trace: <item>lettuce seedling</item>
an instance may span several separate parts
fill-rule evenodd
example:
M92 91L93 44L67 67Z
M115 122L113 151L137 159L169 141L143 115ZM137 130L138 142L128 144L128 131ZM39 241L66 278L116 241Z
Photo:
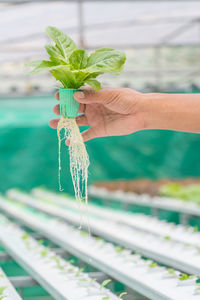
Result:
M110 279L106 279L108 280L104 280L101 285L100 289L101 289L107 285L113 280Z
M175 274L175 270L172 268L170 268L169 267L168 272L170 275L174 275Z
M123 292L121 293L120 293L119 297L121 300L123 296L128 294L126 293L128 292Z
M81 273L82 273L84 269L82 268L81 268L76 272L75 276L78 277L79 277Z
M1 288L0 286L0 300L2 300L6 297L4 296L3 295L3 294L5 290L7 287L6 286L2 286Z
M121 73L126 59L125 53L111 48L102 48L95 51L88 55L87 50L79 49L75 43L71 38L55 27L50 26L46 28L46 34L54 41L55 45L46 44L45 48L49 56L49 60L39 60L29 63L29 66L33 67L32 74L36 74L42 72L49 72L62 84L64 88L68 88L77 89L86 84L90 85L93 89L98 90L101 88L101 83L95 79L103 73L109 73L117 75Z
M197 277L194 275L190 275L183 273L182 272L179 278L180 281L183 281L191 279L195 279Z
M157 263L156 262L153 262L148 265L150 269L151 268L155 268L157 265Z

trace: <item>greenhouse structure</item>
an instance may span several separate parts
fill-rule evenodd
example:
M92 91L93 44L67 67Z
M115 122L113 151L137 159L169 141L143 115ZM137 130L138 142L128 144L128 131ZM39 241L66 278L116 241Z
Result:
M200 142L200 131L162 128L127 132L123 111L119 125L121 132L107 133L105 113L114 122L120 111L111 109L112 101L105 101L105 107L98 98L102 91L115 89L153 95L158 94L195 97L200 102L200 18L200 0L0 0L0 185L0 300L200 300L200 162L199 158ZM86 138L88 126L92 126L88 117L83 119L94 106L95 122L101 118L96 127L105 127L105 132ZM89 96L98 99L90 103L85 101L89 84ZM79 104L75 93L84 93ZM55 120L55 114L61 114L60 120ZM187 112L182 121L187 123ZM67 147L61 142L66 139Z

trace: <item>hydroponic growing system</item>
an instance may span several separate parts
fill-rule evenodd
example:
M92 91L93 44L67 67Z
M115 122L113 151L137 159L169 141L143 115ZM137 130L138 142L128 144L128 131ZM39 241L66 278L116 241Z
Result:
M82 213L80 230L80 212L76 201L72 198L40 188L35 188L29 193L13 189L0 197L0 241L7 254L1 253L4 258L8 256L17 262L28 274L35 284L40 285L55 299L83 300L135 299L135 291L148 299L163 300L195 300L200 299L200 287L198 281L200 273L200 234L196 228L162 221L154 217L141 214L134 214L88 203L87 214ZM7 277L0 269L0 299L23 299L15 289L17 280ZM118 282L124 285L118 292L113 285ZM74 257L76 264L66 257ZM51 243L50 247L45 245L45 241ZM90 234L87 230L89 225Z

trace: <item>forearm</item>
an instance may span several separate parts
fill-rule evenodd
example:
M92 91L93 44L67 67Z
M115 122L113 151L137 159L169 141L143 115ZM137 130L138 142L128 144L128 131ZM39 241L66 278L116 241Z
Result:
M145 129L161 129L182 131L200 133L200 94L167 94L154 93L150 94L143 94L144 96L142 104L142 108L144 119L145 124L144 125Z

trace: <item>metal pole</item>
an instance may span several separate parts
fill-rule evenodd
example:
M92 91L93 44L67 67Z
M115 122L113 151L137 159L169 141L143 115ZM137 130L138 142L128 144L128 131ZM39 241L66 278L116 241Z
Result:
M84 24L83 17L83 2L84 1L80 0L78 2L78 25L79 41L79 45L82 49L83 48L85 47L84 38L84 26L83 22Z
M162 67L162 57L161 57L162 55L161 46L157 46L156 48L155 46L155 60L156 76L156 90L158 91L162 90L162 76L163 74L161 69Z

